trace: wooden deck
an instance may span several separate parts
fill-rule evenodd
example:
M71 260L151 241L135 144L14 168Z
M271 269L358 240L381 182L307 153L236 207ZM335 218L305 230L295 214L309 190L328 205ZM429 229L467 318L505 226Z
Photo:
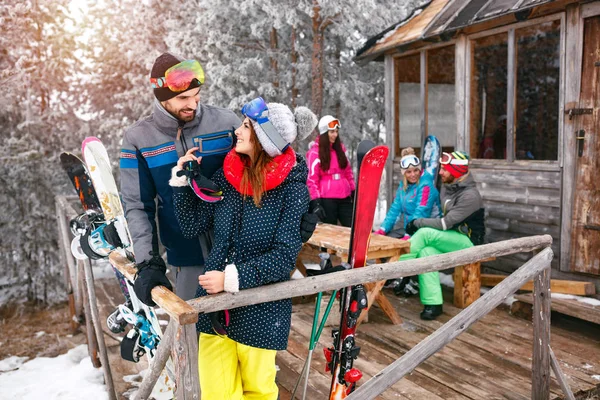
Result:
M381 395L379 399L531 399L532 322L510 315L507 309L496 309L424 363L411 374L398 382ZM392 325L379 308L375 307L369 312L369 322L361 325L357 333L357 345L361 347L361 353L354 365L364 373L363 383L401 356L459 312L451 303L451 293L443 293L448 300L444 305L444 314L436 321L423 321L418 317L422 307L417 298L406 299L397 297L388 291L387 295L404 321L401 325ZM551 334L551 345L572 390L577 395L600 387L600 326L553 315ZM278 353L277 362L279 367L278 382L281 388L281 400L288 399L306 357L315 304L294 304L294 309L288 351ZM314 352L307 399L326 399L331 376L324 372L323 346L331 346L330 328L326 327ZM552 374L551 399L563 398L562 391Z
M532 323L513 316L505 309L498 309L485 317L410 374L383 393L379 399L530 399L531 389ZM452 293L445 290L444 314L436 321L423 321L418 318L421 306L417 298L406 299L397 297L387 289L386 295L403 319L402 325L392 325L377 305L369 312L369 322L361 324L357 334L357 343L361 348L361 353L355 364L364 374L363 383L398 358L460 311L451 305ZM574 393L580 394L600 387L600 326L567 318L557 319L553 316L551 345ZM288 400L306 357L315 304L294 304L291 330L288 351L278 353L277 362L279 369L277 377L282 400ZM139 373L148 367L145 357L138 365L120 359L118 340L103 326L114 382L121 399L127 399L139 384ZM324 371L323 347L331 344L330 327L326 327L314 352L308 391L306 398L312 400L326 399L331 376ZM102 322L122 299L116 278L106 277L95 281ZM562 398L562 393L553 376L550 397L556 399Z

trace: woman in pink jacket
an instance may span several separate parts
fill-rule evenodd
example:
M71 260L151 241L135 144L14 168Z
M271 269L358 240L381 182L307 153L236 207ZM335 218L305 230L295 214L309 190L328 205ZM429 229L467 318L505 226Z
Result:
M329 115L321 117L318 125L319 135L315 141L310 144L307 154L307 160L309 171L307 183L311 197L310 208L319 218L321 222L335 224L339 223L343 226L350 227L352 222L352 213L355 183L351 165L345 153L346 150L339 137L339 129L341 125L339 120Z

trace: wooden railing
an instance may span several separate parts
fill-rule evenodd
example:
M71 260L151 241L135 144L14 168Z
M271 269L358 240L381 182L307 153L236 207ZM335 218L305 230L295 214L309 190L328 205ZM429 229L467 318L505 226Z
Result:
M366 283L442 270L515 253L539 251L535 256L495 287L473 303L400 358L359 387L347 399L373 399L414 369L496 307L507 297L513 294L527 281L534 279L534 301L532 379L532 399L549 399L551 366L567 398L574 398L569 388L550 347L550 264L553 256L551 235L541 235L503 241L425 258L371 265L367 267L270 285L267 290L261 287L241 291L237 293L223 293L190 300L187 304L163 287L152 289L152 299L170 315L171 319L150 368L150 372L146 373L135 399L147 399L169 357L173 357L176 379L176 398L181 399L200 399L200 391L197 366L198 345L195 324L198 313L205 313L317 293L362 283ZM116 252L109 257L111 263L130 279L134 277L133 265Z

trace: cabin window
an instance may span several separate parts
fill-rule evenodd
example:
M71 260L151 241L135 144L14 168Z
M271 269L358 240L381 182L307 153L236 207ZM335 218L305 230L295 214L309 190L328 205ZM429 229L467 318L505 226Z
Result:
M493 159L506 159L506 133L508 72L507 68L508 48L508 36L506 32L472 40L471 55L470 116L470 154L472 158Z
M508 27L505 32L470 39L470 89L468 110L469 120L469 150L472 158L506 160L533 160L558 161L559 150L559 117L560 71L560 41L561 19L537 23L528 23L515 28Z
M456 143L456 105L455 82L455 46L447 46L427 51L427 131L427 135L433 135L437 137L445 151L453 151Z
M558 160L559 126L559 94L560 72L560 19L515 30L516 50L516 109L515 160Z
M400 156L401 149L409 146L414 148L419 155L421 144L421 128L420 105L420 55L418 54L397 59L395 65L397 81L397 94L396 98L398 102L397 107L398 112L396 124L398 132L396 143L396 155Z
M396 144L395 155L399 157L403 148L413 147L419 155L422 142L427 135L435 135L440 141L445 151L453 151L456 141L456 104L455 81L455 46L451 45L427 50L396 59L395 68L397 110L395 123L396 129ZM426 77L426 83L422 84L421 77ZM422 96L421 90L426 90L426 96Z

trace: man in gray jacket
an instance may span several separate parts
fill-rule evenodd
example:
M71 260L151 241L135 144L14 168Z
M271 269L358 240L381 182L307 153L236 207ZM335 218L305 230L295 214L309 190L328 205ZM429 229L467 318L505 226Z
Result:
M465 152L457 151L451 153L442 153L440 173L443 185L440 195L443 216L439 218L419 218L410 222L406 229L406 233L412 235L410 241L411 245L409 254L402 255L401 260L426 257L432 255L446 253L482 244L485 234L483 201L472 176L468 170L469 157ZM441 314L443 310L442 306L443 302L438 271L419 275L420 298L424 308L420 316L426 320L434 319Z
M185 300L194 298L198 284L198 276L203 273L204 264L211 247L212 231L197 238L187 239L183 236L174 214L173 195L169 182L172 167L176 165L178 159L189 150L195 148L195 156L202 157L201 174L208 179L223 165L223 160L234 144L234 130L241 126L241 121L231 110L200 104L200 89L204 81L204 72L197 60L187 60L169 53L164 53L157 58L151 70L150 81L155 98L152 114L140 120L125 131L120 161L121 181L121 191L129 227L131 233L138 272L134 287L136 294L144 304L153 305L150 293L153 287L163 285L170 288L170 284L165 275L166 266L158 252L158 236L166 249L168 262L175 270L176 295ZM301 236L305 242L315 229L316 217L305 214L302 221Z

